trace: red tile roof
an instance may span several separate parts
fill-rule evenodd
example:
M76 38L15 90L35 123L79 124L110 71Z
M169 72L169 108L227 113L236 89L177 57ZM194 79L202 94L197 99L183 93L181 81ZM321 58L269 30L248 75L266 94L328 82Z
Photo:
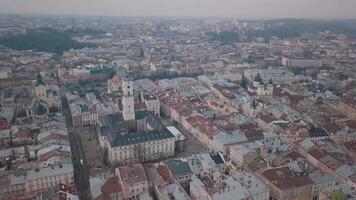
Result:
M298 174L298 173L291 171L289 167L285 166L280 168L270 169L266 171L262 174L267 180L277 187L282 190L286 190L293 189L307 185L309 185L313 184L313 182L309 177L309 176L303 173Z
M171 173L169 169L166 165L159 165L157 168L158 172L162 178L165 183L169 183L170 184L175 183L175 180Z
M147 181L147 179L145 171L142 164L135 164L131 165L122 167L119 168L120 176L124 184L134 184L138 182Z
M103 185L101 189L101 190L103 194L107 194L118 193L123 191L123 188L119 181L119 178L116 176L112 177L110 177Z
M328 123L323 126L324 130L328 132L329 133L335 133L339 131L340 129L341 131L341 127L339 126L335 123Z

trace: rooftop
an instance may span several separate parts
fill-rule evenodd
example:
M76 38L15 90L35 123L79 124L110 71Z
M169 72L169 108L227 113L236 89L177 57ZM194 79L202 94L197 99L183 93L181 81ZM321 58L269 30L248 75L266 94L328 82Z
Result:
M72 164L63 163L63 164L51 166L43 168L40 168L35 170L31 170L27 171L26 181L27 180L32 180L41 178L48 177L70 173L74 173L74 170Z
M102 185L101 189L102 193L107 194L118 193L123 191L122 185L120 184L119 179L117 176L115 176L107 179L105 183Z
M147 177L143 166L142 164L133 164L131 165L130 165L118 168L121 179L124 183L125 185L128 184L133 184L145 181L147 181Z
M186 137L175 127L173 126L168 126L167 129L173 136L174 134L174 136L178 141L185 140Z
M288 166L284 166L282 167L269 169L262 173L262 175L274 185L280 189L283 190L288 190L294 188L302 187L308 185L313 184L313 182L309 177L308 175L304 173L299 171L293 170Z
M186 161L182 159L171 159L169 160L164 162L168 167L172 173L174 177L186 176L187 175L192 175L193 173L187 161Z
M165 128L165 129L161 131L159 130L153 130L145 132L139 133L131 133L124 135L118 135L116 139L113 142L112 146L118 147L119 146L123 146L136 144L143 143L151 141L163 140L164 139L174 138L174 135L172 134Z

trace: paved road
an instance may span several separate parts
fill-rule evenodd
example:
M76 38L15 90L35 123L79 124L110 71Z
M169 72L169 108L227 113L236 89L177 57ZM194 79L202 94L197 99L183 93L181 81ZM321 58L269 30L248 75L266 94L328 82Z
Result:
M79 136L77 132L71 131L70 135L71 145L72 145L73 157L72 161L74 165L75 175L75 183L78 191L80 195L80 199L87 200L91 199L90 191L89 176L89 171L88 167L80 140ZM82 159L83 163L80 163Z
M88 166L85 157L82 145L78 134L72 126L71 121L71 117L66 100L62 100L63 114L66 118L67 126L72 154L72 161L74 168L74 179L77 191L78 191L79 196L80 200L88 200L92 199L91 197L89 179L89 170L87 166ZM80 163L82 159L83 163Z

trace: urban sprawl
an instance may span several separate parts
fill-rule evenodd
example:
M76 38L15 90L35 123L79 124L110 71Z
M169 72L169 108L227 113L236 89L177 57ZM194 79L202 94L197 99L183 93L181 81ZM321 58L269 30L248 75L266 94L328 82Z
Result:
M292 37L269 37L251 36L250 31L262 31L270 25L264 21L244 21L220 19L195 19L95 18L65 17L56 19L41 17L29 19L25 17L0 18L0 37L7 38L29 34L34 30L45 32L55 30L60 33L70 33L71 44L91 44L80 48L73 47L57 53L40 49L22 49L10 48L4 43L0 48L0 199L29 200L73 200L77 199L110 200L191 200L279 200L356 199L356 38L331 31L305 33Z

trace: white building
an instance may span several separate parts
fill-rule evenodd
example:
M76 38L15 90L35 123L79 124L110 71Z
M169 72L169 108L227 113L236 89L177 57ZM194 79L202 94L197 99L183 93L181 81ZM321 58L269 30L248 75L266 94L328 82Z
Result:
M123 114L124 120L133 120L135 119L134 104L133 85L133 79L131 78L125 77L124 79L123 77L122 87L123 95L122 99L123 109Z
M109 145L109 159L111 163L122 165L123 164L128 164L138 162L142 162L161 159L170 157L174 155L175 149L175 138L171 133L167 131L163 131L153 130L145 133L137 134L129 134L118 138Z

